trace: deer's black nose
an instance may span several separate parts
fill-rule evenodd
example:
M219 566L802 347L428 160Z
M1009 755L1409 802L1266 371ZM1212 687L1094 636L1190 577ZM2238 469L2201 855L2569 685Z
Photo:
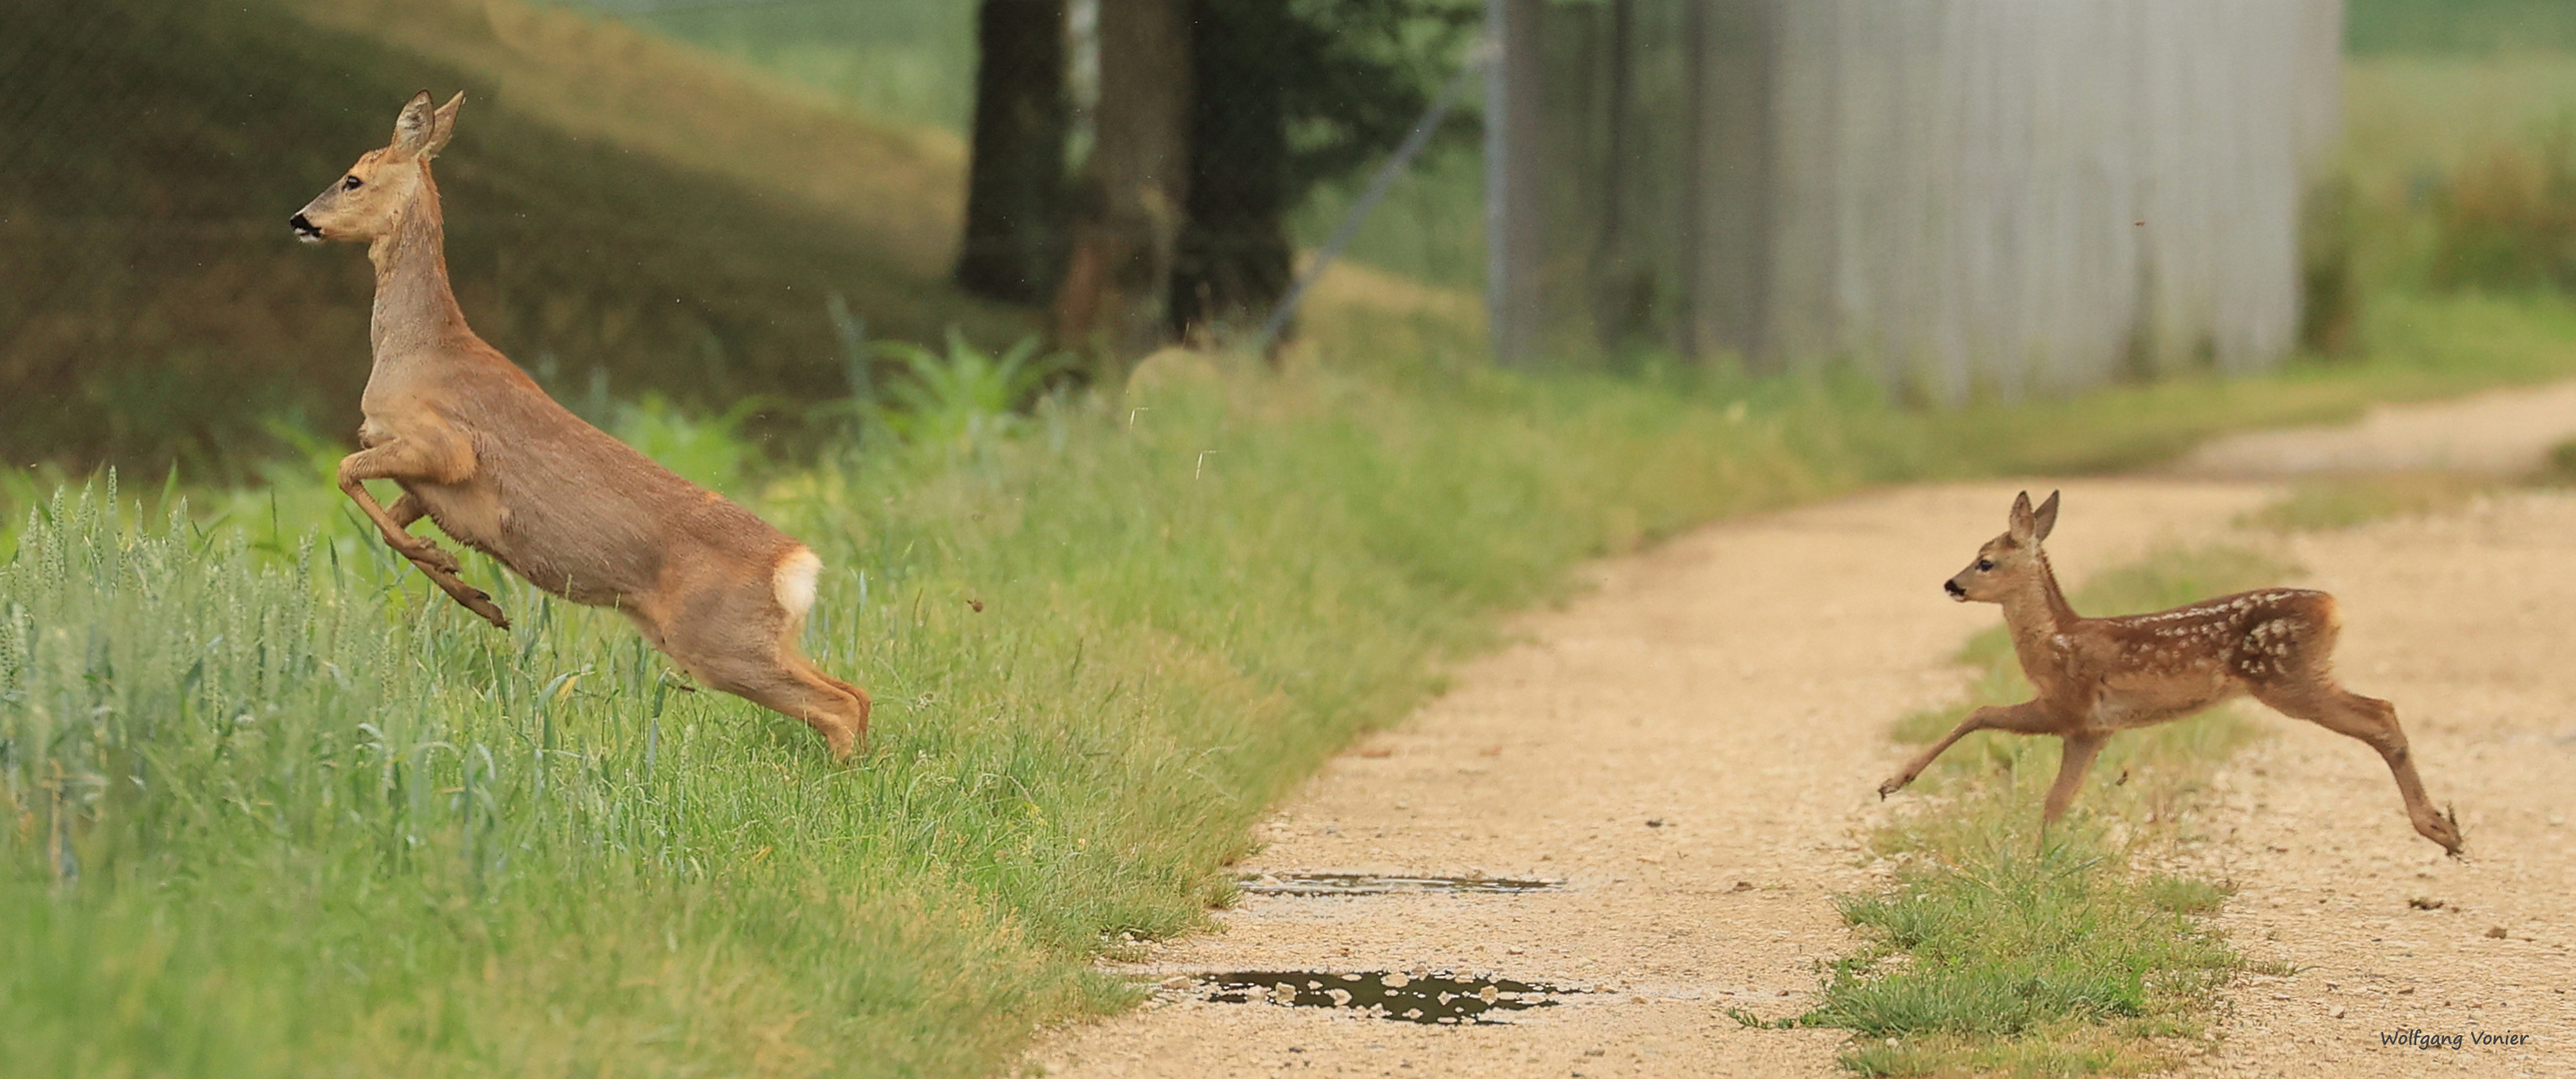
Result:
M1944 582L1944 589L1952 598L1962 600L1966 599L1966 590L1957 580L1951 579Z
M323 230L311 223L304 213L299 212L290 219L290 224L298 239L309 242L321 240L323 236Z

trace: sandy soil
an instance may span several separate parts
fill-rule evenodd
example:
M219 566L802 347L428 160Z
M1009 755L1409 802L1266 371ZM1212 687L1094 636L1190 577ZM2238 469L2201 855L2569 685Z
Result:
M1749 1029L1727 1013L1786 1016L1807 1008L1820 962L1851 946L1831 897L1873 884L1856 838L1886 811L1872 792L1902 757L1884 732L1905 711L1955 699L1964 675L1947 658L1997 610L1945 601L1937 586L1999 529L2015 483L1908 489L1717 526L1592 570L1599 587L1563 609L1525 617L1522 643L1462 668L1452 693L1333 763L1270 821L1250 872L1363 872L1557 879L1562 890L1516 895L1253 896L1220 916L1222 931L1161 946L1125 972L1169 982L1145 1010L1045 1037L1029 1059L1045 1075L1150 1077L1267 1074L1546 1076L1834 1076L1839 1031ZM2472 857L2453 863L2409 829L2384 766L2353 741L2289 721L2219 776L2214 837L2197 856L2243 889L2221 917L2251 955L2297 964L2296 976L2243 978L2217 1040L2186 1070L2227 1075L2576 1075L2576 806L2576 658L2576 496L2531 494L2484 501L2456 518L2391 522L2291 541L2294 556L2345 601L2344 671L2355 689L2397 701L2435 798L2457 803ZM1207 1002L1187 974L1229 970L1476 972L1592 990L1490 1025L1430 1027L1329 1009ZM2128 560L2161 542L2207 542L2280 489L2241 480L2072 480L2051 556L2071 578ZM2430 1034L2526 1033L2536 1044L2435 1050L2382 1046L2382 1033L2418 1028ZM2451 415L2455 427L2494 426L2495 400L2477 399Z
M2297 964L2295 977L2244 979L2221 1051L2189 1074L2383 1076L2576 1076L2576 815L2576 538L2576 495L2558 492L2492 499L2453 517L2388 522L2294 540L2294 556L2343 602L2342 676L2355 690L2395 701L2433 797L2455 805L2467 835L2467 858L2452 862L2397 824L2397 801L2384 766L2347 740L2305 724L2275 723L2279 735L2243 755L2219 777L2227 839L2208 851L2217 871L2242 887L2221 918L2248 955ZM2449 1035L2522 1033L2535 1044L2427 1050L2383 1045L2381 1037L2413 1030Z

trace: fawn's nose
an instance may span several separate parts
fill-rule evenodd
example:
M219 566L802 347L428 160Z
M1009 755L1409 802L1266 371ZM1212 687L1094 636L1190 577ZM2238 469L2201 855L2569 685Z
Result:
M307 242L320 242L323 238L323 230L311 222L303 212L297 212L290 220L291 227L300 241Z
M1944 588L1948 595L1955 600L1964 602L1967 598L1966 589L1955 579L1951 579L1944 582Z

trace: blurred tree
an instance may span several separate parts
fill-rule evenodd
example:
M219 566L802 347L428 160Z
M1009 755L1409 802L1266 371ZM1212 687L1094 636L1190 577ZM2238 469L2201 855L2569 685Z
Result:
M1189 21L1192 0L1105 0L1098 6L1099 95L1092 119L1093 139L1076 213L1071 256L1054 306L1059 344L1102 348L1121 356L1140 356L1168 340L1166 311L1175 247L1187 198L1187 148L1193 73Z
M1053 296L1066 258L1070 210L1066 160L1072 120L1066 85L1065 0L982 0L978 15L978 62L965 220L955 275L958 285L972 294L1005 302L1037 304Z
M1291 284L1293 253L1283 219L1319 185L1365 167L1398 145L1424 111L1459 43L1481 15L1481 5L1461 0L1191 0L1195 92L1191 101L1187 211L1178 242L1169 310L1173 335L1219 337L1262 319ZM1454 126L1449 135L1472 129L1469 119Z
M1076 203L1070 255L1054 304L1059 341L1092 343L1135 356L1174 339L1220 336L1263 317L1291 284L1293 254L1284 219L1317 185L1370 164L1404 140L1481 11L1475 0L1103 0L1098 8L1099 98L1092 119L1094 139ZM1029 228L1035 217L996 214L987 223L999 229ZM986 125L1006 123L978 106L976 145L983 154ZM1005 250L1036 251L1034 243L985 241ZM1473 129L1465 119L1450 134Z

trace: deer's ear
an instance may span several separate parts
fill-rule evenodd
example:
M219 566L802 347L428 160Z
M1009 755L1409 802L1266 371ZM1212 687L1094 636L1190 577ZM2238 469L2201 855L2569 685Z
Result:
M2017 495L2008 517L2008 537L2019 545L2034 542L2038 531L2027 491Z
M2059 510L2060 492L2053 491L2049 497L2036 509L2034 516L2034 529L2032 537L2034 541L2045 540L2053 530Z
M436 132L436 112L433 99L427 90L422 90L412 97L398 115L390 148L403 157L418 156L431 148L431 142Z
M424 159L434 156L447 145L454 131L454 126L464 95L461 89L444 105L438 107L433 114L433 124L426 144L418 153Z

